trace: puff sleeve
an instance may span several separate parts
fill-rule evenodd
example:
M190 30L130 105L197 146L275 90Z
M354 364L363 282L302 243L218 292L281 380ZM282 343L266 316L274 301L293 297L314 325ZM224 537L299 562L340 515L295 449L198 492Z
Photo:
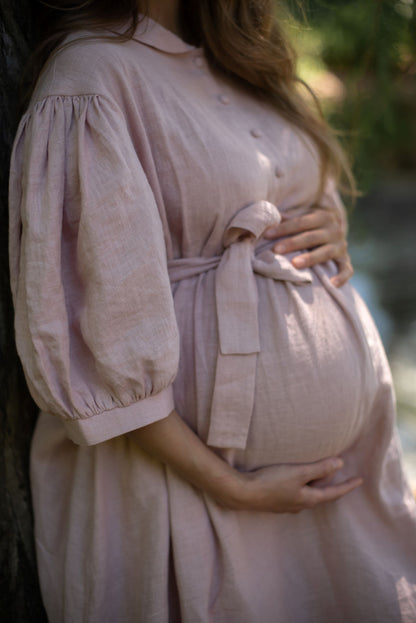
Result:
M179 341L167 268L162 226L154 196L129 135L124 117L114 103L100 95L82 96L50 96L39 102L21 120L13 151L10 184L10 262L12 293L14 301L16 342L30 391L40 408L63 418L68 435L78 444L95 444L165 417L173 410L172 384L178 365Z

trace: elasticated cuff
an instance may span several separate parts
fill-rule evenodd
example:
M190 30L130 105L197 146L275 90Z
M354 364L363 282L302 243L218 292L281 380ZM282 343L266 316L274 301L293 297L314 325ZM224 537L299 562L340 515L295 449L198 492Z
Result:
M93 445L123 434L165 418L174 410L173 388L170 386L159 393L125 407L115 408L84 419L65 420L66 431L71 440L80 445Z

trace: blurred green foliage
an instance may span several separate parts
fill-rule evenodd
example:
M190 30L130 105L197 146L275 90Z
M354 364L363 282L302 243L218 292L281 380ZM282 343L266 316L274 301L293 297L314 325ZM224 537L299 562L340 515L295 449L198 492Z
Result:
M352 156L359 185L363 190L367 190L377 175L404 175L416 177L416 0L310 0L301 4L293 1L290 8L294 18L289 24L290 35L300 55L299 73L321 95L324 111L332 125L342 131L341 139Z

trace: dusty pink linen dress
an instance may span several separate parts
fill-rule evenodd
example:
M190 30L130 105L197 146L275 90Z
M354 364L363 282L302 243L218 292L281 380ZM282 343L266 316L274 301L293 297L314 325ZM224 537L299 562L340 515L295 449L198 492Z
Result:
M18 131L12 162L10 250L17 342L29 386L42 411L34 434L31 463L38 563L44 601L51 623L169 623L414 623L416 619L416 508L403 476L394 424L394 399L390 375L380 340L365 306L350 284L336 290L328 280L335 270L331 263L311 270L296 271L285 256L274 255L261 237L266 225L279 222L280 214L306 210L316 198L319 173L314 147L266 105L210 71L202 53L151 21L131 42L79 41L57 54L46 67ZM364 486L338 501L297 515L228 511L138 449L124 433L167 416L174 406L196 433L239 469L249 470L269 464L312 461L339 453L346 463L337 479L362 474ZM321 203L339 201L330 185Z

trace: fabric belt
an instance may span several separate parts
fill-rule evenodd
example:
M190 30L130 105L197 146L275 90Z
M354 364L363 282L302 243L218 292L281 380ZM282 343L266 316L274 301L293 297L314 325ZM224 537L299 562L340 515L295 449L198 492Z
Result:
M257 355L260 349L258 314L258 293L255 274L281 281L291 282L298 285L311 283L312 279L308 272L296 269L286 257L274 253L270 248L274 243L254 249L267 227L278 225L282 219L277 207L265 200L243 207L230 221L223 238L224 251L222 255L208 258L197 257L176 259L168 262L169 277L172 283L187 279L215 269L215 289L219 344L209 430L207 441L210 446L245 449L254 404Z

